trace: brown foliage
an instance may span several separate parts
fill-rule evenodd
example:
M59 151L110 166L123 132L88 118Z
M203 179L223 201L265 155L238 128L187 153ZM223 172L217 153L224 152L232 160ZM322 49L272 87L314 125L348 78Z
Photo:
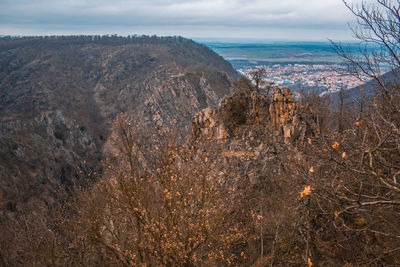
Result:
M105 178L95 195L99 195L103 200L100 207L97 201L90 205L90 212L86 225L88 229L87 237L91 246L100 253L96 257L107 257L111 263L129 266L145 264L150 265L184 265L191 266L203 263L210 264L231 264L243 257L233 249L244 240L245 234L242 223L229 219L229 211L232 204L228 189L210 174L210 167L205 158L184 147L179 147L172 142L172 135L160 133L167 142L152 145L151 154L144 150L132 128L122 120L117 123L118 130L117 143L119 147L116 164L110 165Z
M327 258L336 258L342 265L347 260L354 263L367 265L376 264L399 264L399 245L400 233L397 226L400 222L398 217L399 209L400 188L397 183L400 161L399 136L396 130L400 122L396 110L388 110L388 106L384 102L380 104L371 102L368 110L360 114L360 119L354 123L353 127L343 133L315 138L312 143L307 146L306 155L296 169L305 184L310 184L314 189L309 200L304 207L309 215L309 230L313 238L315 249L312 253L314 257ZM315 165L315 173L310 173L306 166L311 163Z

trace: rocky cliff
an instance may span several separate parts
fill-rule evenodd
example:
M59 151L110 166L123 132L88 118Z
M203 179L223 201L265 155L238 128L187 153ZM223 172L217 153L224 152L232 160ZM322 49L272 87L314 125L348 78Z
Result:
M245 132L247 133L253 129L260 131L266 136L273 136L277 139L281 139L286 144L303 141L307 131L311 131L315 127L311 121L307 121L302 115L306 109L294 101L294 97L290 90L286 88L281 89L277 87L274 87L272 97L254 92L249 94L237 93L222 100L217 109L208 108L196 114L192 122L192 135L194 139L215 140L223 140L228 139L233 136L237 136Z
M255 93L236 93L223 99L215 109L208 108L196 114L192 122L192 144L198 152L206 153L213 161L213 171L215 175L220 177L222 181L232 182L239 187L255 186L263 183L274 175L280 173L285 167L285 158L300 156L296 147L303 145L306 138L316 132L316 123L307 116L307 109L296 102L290 90L286 88L282 90L275 86L272 96Z

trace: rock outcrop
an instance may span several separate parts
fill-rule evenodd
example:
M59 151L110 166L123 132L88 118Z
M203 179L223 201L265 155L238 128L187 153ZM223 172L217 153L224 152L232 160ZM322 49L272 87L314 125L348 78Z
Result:
M216 109L206 109L200 112L193 118L192 125L192 135L194 139L216 140L221 141L226 139L233 135L237 135L244 131L251 131L251 129L262 129L265 135L271 135L287 144L295 142L303 139L308 128L312 128L311 123L302 118L303 107L296 103L292 92L286 88L282 90L276 86L271 97L253 92L249 94L237 93L229 97L224 98Z
M306 115L307 109L296 103L293 95L289 89L274 87L272 97L254 92L248 94L244 93L236 93L221 100L219 106L214 109L208 108L196 114L192 122L192 135L191 144L198 153L206 153L208 158L213 160L212 169L213 175L220 178L221 182L230 184L237 188L243 187L260 186L266 185L271 178L283 172L288 158L301 157L296 147L303 145L307 136L313 133L315 125Z

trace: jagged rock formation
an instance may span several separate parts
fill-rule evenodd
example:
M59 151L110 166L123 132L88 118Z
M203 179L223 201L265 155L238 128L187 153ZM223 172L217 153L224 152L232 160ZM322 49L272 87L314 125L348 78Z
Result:
M247 95L243 93L234 95L223 99L220 103L217 109L206 109L200 112L193 118L192 125L192 135L194 139L217 140L224 140L230 137L236 131L235 135L244 130L248 131L250 126L250 128L262 128L266 135L272 135L279 139L280 138L286 143L292 143L299 140L303 140L307 130L312 129L312 122L306 122L300 113L304 112L304 108L294 101L294 97L290 90L286 88L282 90L275 86L271 97L253 92Z
M249 94L241 93L236 93L231 96L224 98L216 109L209 108L197 113L192 122L192 136L191 143L198 153L206 153L208 157L214 160L213 171L215 176L220 177L221 181L232 183L238 188L259 185L266 182L272 176L281 173L285 166L285 162L290 157L300 157L299 150L295 147L304 145L306 137L312 135L316 128L315 123L306 116L308 110L296 102L290 90L286 88L282 90L275 86L272 96L260 94L253 92Z
M174 120L178 120L178 127L184 128L190 125L192 115L204 108L216 105L221 98L230 93L231 83L238 75L229 63L209 49L192 41L178 37L131 37L127 38L117 37L82 36L76 37L0 39L0 202L3 208L7 206L19 208L19 204L40 200L47 203L56 197L60 189L69 189L87 183L94 174L101 171L98 164L104 156L103 147L110 135L112 122L117 115L122 113L143 132L152 132L154 127L164 127Z

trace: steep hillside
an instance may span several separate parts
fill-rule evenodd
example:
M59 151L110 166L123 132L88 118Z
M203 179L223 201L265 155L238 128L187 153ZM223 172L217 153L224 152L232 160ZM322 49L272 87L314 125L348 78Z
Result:
M370 99L380 94L381 92L381 87L375 79L370 79L360 86L355 87L345 91L345 101L347 104L356 103L360 102L361 98L364 96ZM390 90L397 87L398 82L399 78L399 72L397 69L396 71L392 70L392 71L387 72L382 75L378 77L379 81L387 88ZM334 103L337 104L339 101L339 93L337 92L331 95Z
M178 37L159 38L155 37L131 37L127 38L116 37L82 36L78 37L59 37L0 39L0 193L2 207L12 211L18 210L21 203L34 203L35 198L47 203L58 197L60 188L68 191L74 186L86 183L93 174L100 171L98 164L103 157L103 147L109 136L111 123L117 114L123 113L144 131L157 126L165 126L175 119L183 129L190 124L192 115L206 107L216 105L221 98L230 92L231 81L238 76L231 65L209 49L192 41Z

